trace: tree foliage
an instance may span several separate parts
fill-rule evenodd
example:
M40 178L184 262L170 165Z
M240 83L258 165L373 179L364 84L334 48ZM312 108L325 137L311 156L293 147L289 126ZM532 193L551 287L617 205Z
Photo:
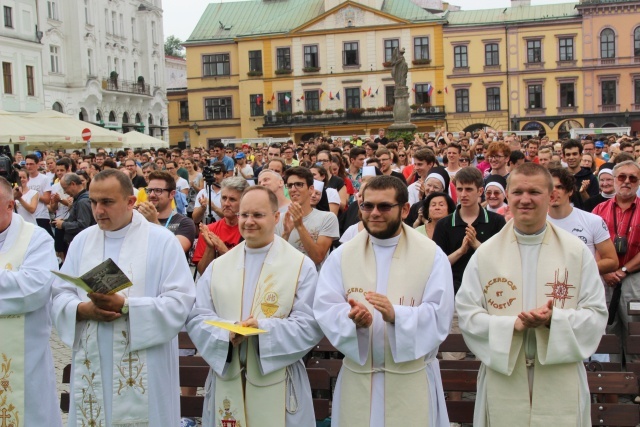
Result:
M173 35L169 35L166 40L164 46L165 55L169 56L180 57L185 57L184 49L182 46L182 41L177 37Z

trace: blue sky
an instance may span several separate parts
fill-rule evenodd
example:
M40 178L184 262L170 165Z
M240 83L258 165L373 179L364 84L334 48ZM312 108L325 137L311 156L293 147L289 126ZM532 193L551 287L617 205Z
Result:
M188 38L208 4L231 1L233 0L163 0L164 18L164 32L165 38L172 34L184 41ZM486 9L502 7L508 7L510 4L510 0L449 0L449 3L460 6L465 10L480 9ZM547 4L555 4L573 2L577 3L577 1L567 0L532 0L532 5Z

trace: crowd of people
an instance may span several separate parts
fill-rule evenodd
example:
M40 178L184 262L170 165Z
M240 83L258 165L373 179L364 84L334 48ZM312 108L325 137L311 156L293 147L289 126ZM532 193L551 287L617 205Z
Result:
M457 360L469 357L467 353L438 353L438 347L449 333L461 333L473 354L481 361L473 425L537 425L552 415L556 426L591 426L584 359L607 361L610 355L594 353L604 331L621 336L621 358L628 361L638 356L626 352L629 301L640 298L640 211L638 207L640 141L630 137L585 137L581 140L521 139L513 133L488 130L452 133L442 127L432 136L416 133L412 141L387 137L383 128L373 137L327 138L233 147L216 142L209 148L79 152L56 151L14 155L15 174L0 180L0 348L3 361L0 379L11 385L0 389L0 417L28 425L61 426L49 339L52 326L72 352L69 426L190 426L193 420L180 418L180 395L195 394L194 388L179 388L178 355L193 355L177 348L177 333L186 330L211 369L205 390L203 426L315 426L310 387L302 359L324 335L345 357L333 396L332 426L423 425L449 427L437 358ZM51 271L79 278L110 257L134 285L114 294L89 293ZM251 337L206 322L217 321L267 331ZM449 392L448 400L462 398Z

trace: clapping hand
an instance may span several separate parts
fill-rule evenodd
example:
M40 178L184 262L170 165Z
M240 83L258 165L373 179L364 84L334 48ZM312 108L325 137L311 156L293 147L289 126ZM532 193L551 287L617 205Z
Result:
M519 314L514 327L517 331L522 331L527 328L536 328L540 326L548 326L550 325L553 309L553 301L551 298L547 303L539 307L528 312L523 311Z
M391 323L395 323L395 311L393 306L387 296L385 295L374 292L365 292L365 298L376 310L380 312L385 322Z
M370 327L373 321L372 315L364 305L352 299L349 299L348 302L351 307L351 309L348 314L348 316L355 324L357 328L366 328Z

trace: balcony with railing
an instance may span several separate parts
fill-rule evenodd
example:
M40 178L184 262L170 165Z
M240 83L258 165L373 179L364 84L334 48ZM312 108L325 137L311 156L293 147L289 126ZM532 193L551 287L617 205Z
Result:
M104 90L118 92L151 96L150 85L145 83L142 81L130 81L119 79L106 78L102 80L102 87Z
M609 104L605 105L601 105L600 104L599 109L601 113L620 112L620 104Z
M393 112L387 107L375 109L351 109L346 111L340 110L332 110L301 112L291 113L269 112L264 117L264 127L291 126L328 125L334 125L359 122L360 123L386 121L393 121ZM444 119L445 115L445 106L429 106L412 110L411 119L413 121Z

